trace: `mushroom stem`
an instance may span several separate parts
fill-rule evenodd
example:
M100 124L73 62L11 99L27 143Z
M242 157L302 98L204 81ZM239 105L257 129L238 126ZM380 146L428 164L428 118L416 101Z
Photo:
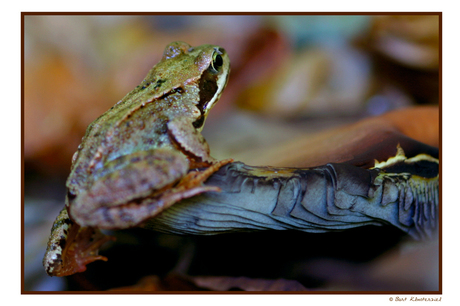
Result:
M222 192L209 192L177 203L143 225L146 228L168 233L208 235L241 231L271 230L297 230L309 232L323 232L341 230L367 225L393 225L417 239L431 238L436 232L438 225L439 186L438 177L438 160L428 155L423 154L407 159L402 150L398 150L398 156L391 158L385 163L377 163L380 168L365 169L345 163L331 164L308 169L288 168L254 167L238 162L231 163L223 167L206 182L206 186L215 186L221 188Z

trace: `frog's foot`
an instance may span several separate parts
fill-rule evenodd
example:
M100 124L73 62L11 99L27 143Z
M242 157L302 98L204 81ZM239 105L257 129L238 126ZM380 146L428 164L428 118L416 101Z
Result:
M149 218L154 216L169 207L176 202L204 192L212 191L217 192L221 191L220 187L208 186L204 186L202 185L209 177L223 166L233 161L233 159L226 159L214 163L204 170L193 170L188 173L172 188L155 194L150 198L145 201L150 203L152 199L156 199L158 202L157 204L153 203L157 208L154 213ZM162 205L161 202L165 202Z
M46 252L43 260L43 264L48 275L53 276L66 276L85 271L86 265L97 260L102 260L107 261L106 257L98 255L98 249L106 242L114 239L114 237L104 235L100 230L90 227L82 227L70 220L67 214L67 210L64 208L59 215L54 223Z
M185 190L188 189L193 188L200 185L208 179L211 175L217 171L222 167L227 164L233 162L233 159L224 159L226 160L217 161L213 163L208 167L202 171L196 170L190 171L187 175L183 177L180 181L175 187L174 189L181 188ZM212 188L212 191L220 191L220 189L215 187L205 187L208 188Z
M148 219L154 217L180 200L194 196L202 193L211 191L218 192L221 188L210 186L205 186L201 184L211 175L225 165L233 161L229 159L214 163L210 167L203 170L193 170L186 174L174 187L168 186L154 193L150 196L140 201L132 201L126 204L113 207L107 207L94 211L93 216L95 224L98 228L111 229L121 229L138 226Z

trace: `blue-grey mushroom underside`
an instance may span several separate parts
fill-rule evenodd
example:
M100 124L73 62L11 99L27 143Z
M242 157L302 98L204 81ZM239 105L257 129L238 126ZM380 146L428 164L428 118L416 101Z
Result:
M406 157L402 147L397 147L397 155L381 162L376 162L374 167L366 169L345 163L332 163L308 169L286 168L252 167L239 162L230 163L209 178L205 185L221 187L222 191L206 193L177 203L145 223L143 227L169 233L206 235L242 231L293 229L308 232L323 232L341 230L367 225L393 225L417 239L431 238L436 234L438 226L439 200L439 163L437 157L422 153L412 157Z

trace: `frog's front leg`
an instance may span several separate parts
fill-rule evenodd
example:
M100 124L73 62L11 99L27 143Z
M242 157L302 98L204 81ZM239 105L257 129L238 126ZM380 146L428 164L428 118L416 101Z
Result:
M171 194L171 188L178 184L185 186L180 180L188 177L189 161L184 155L177 151L169 149L152 149L154 150L141 151L118 158L104 165L104 169L97 175L93 183L87 188L78 193L76 197L69 200L69 214L72 220L81 226L85 226L109 229L120 229L138 226L142 222L158 213L181 199L190 197L206 191L217 191L218 188L202 186L201 184L205 178L193 180L195 184L188 184L186 188L176 189L176 196L169 196L167 201L161 199L163 194Z
M184 153L188 157L191 162L191 168L206 167L217 161L210 156L210 151L209 146L204 138L199 131L195 129L191 120L187 118L178 117L168 122L168 134L178 150Z

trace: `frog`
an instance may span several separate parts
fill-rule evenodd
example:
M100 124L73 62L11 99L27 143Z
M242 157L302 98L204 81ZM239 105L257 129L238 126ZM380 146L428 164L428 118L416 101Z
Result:
M230 70L230 61L225 49L216 45L204 45L193 47L184 42L173 42L166 46L161 59L148 73L143 82L87 127L86 133L72 158L71 170L66 183L65 205L54 223L43 262L46 272L52 276L63 276L85 271L87 263L108 258L98 255L99 246L114 238L101 233L101 229L124 229L140 226L178 201L206 192L219 192L220 188L203 185L208 177L233 160L217 160L211 157L209 146L201 133L207 116L220 97L228 81Z

